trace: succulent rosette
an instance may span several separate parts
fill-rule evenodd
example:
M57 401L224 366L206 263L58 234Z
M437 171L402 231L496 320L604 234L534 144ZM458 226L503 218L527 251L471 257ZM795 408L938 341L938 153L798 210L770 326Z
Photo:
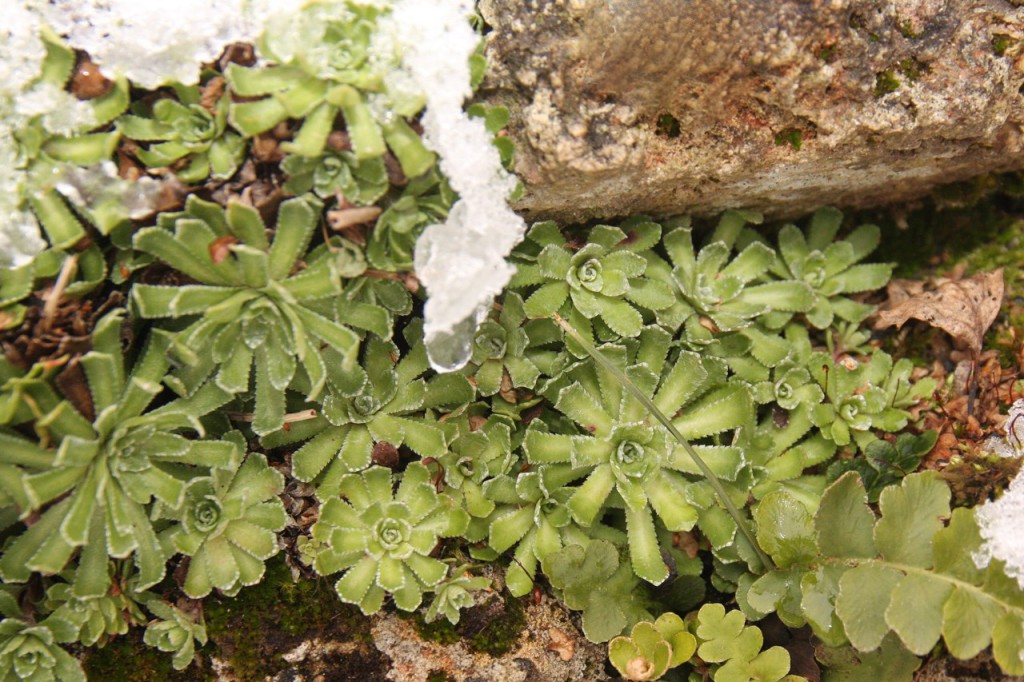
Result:
M340 497L331 497L321 506L320 516L312 531L313 537L328 545L316 557L314 568L322 575L344 572L335 584L341 601L356 604L367 614L375 613L380 609L387 594L393 594L396 606L410 612L421 604L424 593L445 579L449 570L446 564L430 556L440 538L462 534L468 522L468 514L455 507L450 497L438 493L430 481L431 474L425 465L413 463L404 471L396 492L392 487L392 474L387 468L373 467L357 475L344 476L339 485Z

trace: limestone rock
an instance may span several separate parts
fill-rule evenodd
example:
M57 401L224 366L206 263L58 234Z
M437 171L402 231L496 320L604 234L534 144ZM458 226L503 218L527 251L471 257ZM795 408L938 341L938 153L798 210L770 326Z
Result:
M491 26L487 48L491 69L481 94L487 102L508 105L513 114L507 132L517 144L516 170L527 189L516 207L529 217L576 221L633 214L716 213L731 207L749 207L777 216L801 214L823 204L862 207L912 199L939 185L983 173L1024 168L1024 94L1024 8L1006 0L781 0L777 2L643 0L483 0L480 11Z

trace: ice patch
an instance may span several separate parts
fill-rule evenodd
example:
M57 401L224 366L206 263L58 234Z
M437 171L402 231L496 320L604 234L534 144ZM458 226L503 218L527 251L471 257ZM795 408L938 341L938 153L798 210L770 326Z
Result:
M116 166L111 160L103 163L85 167L70 165L66 166L55 186L58 191L81 209L89 209L105 203L113 205L127 217L134 220L143 219L153 214L162 191L161 183L152 177L142 177L135 181L128 181L119 177Z
M504 259L525 234L525 222L507 206L506 198L516 187L516 180L504 170L481 119L470 119L462 109L466 98L471 94L469 60L480 40L467 21L473 3L457 0L397 0L389 21L381 21L381 31L391 32L401 52L407 80L426 96L426 109L422 118L425 144L439 154L441 169L460 196L445 223L429 226L416 243L414 262L417 275L430 294L425 307L425 338L431 365L439 371L451 371L464 366L469 359L474 331L515 271Z
M198 82L201 64L213 61L219 56L226 45L240 41L251 41L258 33L272 8L276 11L298 4L290 1L283 2L239 0L178 0L174 3L163 0L53 0L44 9L45 18L57 32L65 36L71 46L86 51L108 77L124 76L140 87L152 89L175 81L190 85Z
M1015 579L1024 590L1024 535L1019 531L1024 525L1024 476L1018 475L999 499L983 504L974 510L983 541L981 548L971 556L979 568L987 567L993 558L1005 562L1006 575ZM1016 457L1023 455L1022 438L1024 434L1024 399L1017 399L1010 409L1006 425L1006 442Z
M1024 590L1024 535L1019 531L1024 524L1024 476L1017 476L1000 498L977 507L975 512L983 542L981 548L971 556L979 568L986 568L993 558L1005 562L1005 571L1008 576L1015 579Z

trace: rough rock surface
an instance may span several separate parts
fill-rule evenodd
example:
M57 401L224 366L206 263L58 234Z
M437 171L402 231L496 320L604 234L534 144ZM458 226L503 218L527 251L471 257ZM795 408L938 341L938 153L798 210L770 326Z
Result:
M270 568L271 579L243 596L246 601L227 600L208 611L208 629L212 624L211 641L199 669L194 666L174 680L214 679L220 682L349 682L559 682L599 682L610 679L606 671L606 646L589 642L580 631L577 617L548 592L516 599L505 591L502 571L490 566L482 573L492 580L492 590L477 592L475 605L462 611L460 623L452 628L444 618L433 624L425 624L421 614L405 614L389 607L368 618L353 607L339 602L328 581L303 579L294 585L279 561ZM91 652L94 673L107 673L125 663L105 649ZM166 657L136 643L128 649ZM156 674L133 679L162 679Z
M483 0L480 11L492 27L487 48L492 69L481 94L491 103L508 105L513 115L507 131L518 147L515 168L527 190L516 207L527 216L574 221L644 212L713 214L730 207L753 207L774 215L795 215L825 204L860 207L913 199L938 185L984 173L1024 167L1024 40L1024 10L1016 0L785 0L775 2L646 0Z
M564 607L550 596L545 596L539 604L530 604L525 610L526 621L518 641L507 654L496 656L473 651L464 638L450 645L422 640L413 623L393 616L375 619L372 630L375 647L391 659L391 668L386 677L395 682L417 682L442 672L450 682L574 682L578 681L597 682L610 679L605 673L606 647L588 642L573 623Z

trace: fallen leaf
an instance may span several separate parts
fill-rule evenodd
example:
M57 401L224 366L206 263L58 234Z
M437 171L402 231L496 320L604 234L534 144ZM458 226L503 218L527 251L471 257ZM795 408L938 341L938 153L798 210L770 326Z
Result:
M224 77L216 76L209 81L201 88L200 105L202 107L212 115L217 116L217 105L225 90L226 84Z
M874 326L878 329L893 325L900 327L910 318L919 319L944 330L975 353L980 353L984 335L997 316L1001 306L1004 291L1003 268L987 273L981 273L968 278L956 280L939 280L934 290L925 290L922 283L897 280L890 282L888 289L889 299L888 308L879 312Z
M224 261L230 254L230 249L231 245L238 243L238 239L230 235L215 238L210 244L208 249L211 259L214 264L218 264Z
M71 93L80 100L94 99L106 95L113 87L114 83L102 75L98 65L87 57L81 57L77 64L71 80Z
M499 394L505 401L514 404L518 402L518 397L516 392L513 387L511 379L507 369L504 369L501 381L500 383Z
M399 465L399 451L393 444L383 441L381 441L374 444L371 455L371 459L374 464L394 469Z
M552 641L548 644L547 649L555 651L563 661L567 661L571 660L574 654L574 642L568 635L561 630L556 628L551 628L547 631Z
M673 545L685 553L688 557L692 559L696 557L699 551L699 542L694 533L687 531L683 531L673 534Z

